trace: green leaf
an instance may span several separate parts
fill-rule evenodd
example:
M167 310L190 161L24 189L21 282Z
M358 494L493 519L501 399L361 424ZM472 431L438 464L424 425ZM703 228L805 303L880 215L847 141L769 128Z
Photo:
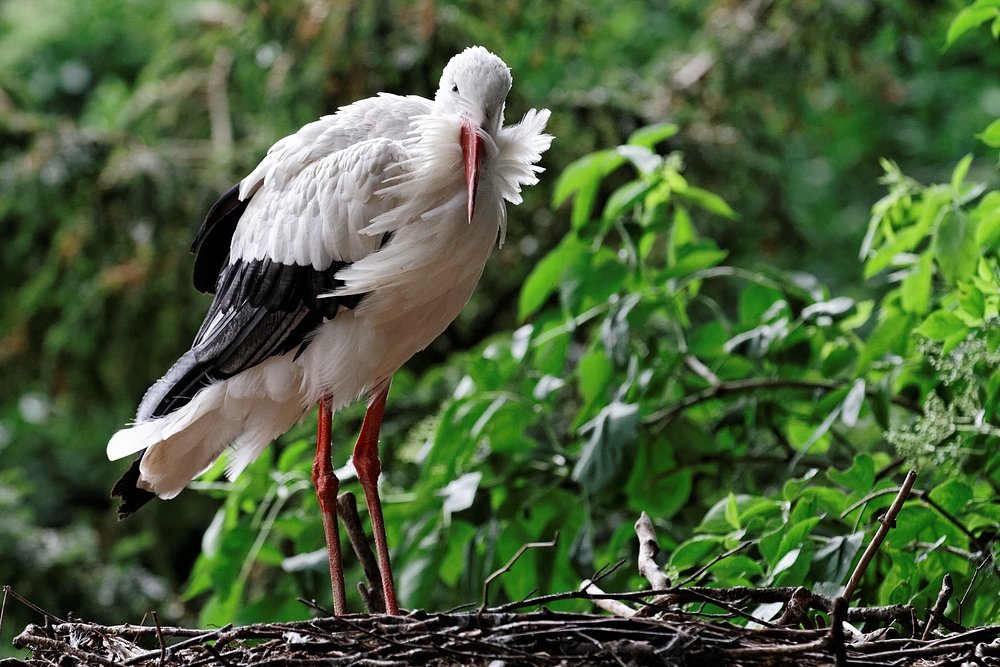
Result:
M573 470L572 477L589 493L596 494L608 488L613 482L620 481L628 474L635 457L635 446L638 438L639 408L638 404L627 404L616 401L604 408L595 419L581 427L580 433L590 433L590 437L581 452L580 458Z
M961 185L964 181L972 162L973 154L969 153L962 158L956 166L951 177L951 186L953 190L957 192Z
M739 514L739 508L734 494L730 492L726 505L725 504L724 516L726 520L732 528L738 530L741 526Z
M866 384L864 378L858 378L855 382L844 400L841 415L841 419L844 424L849 427L853 427L856 425L861 408L864 404Z
M868 338L859 356L857 373L861 374L874 362L890 351L902 353L906 346L910 332L913 326L913 316L891 308L886 315L882 317Z
M560 280L567 268L586 260L589 247L574 234L567 234L556 248L547 254L534 268L525 281L520 294L518 308L518 317L522 322L539 310L559 285Z
M949 47L953 43L960 37L968 31L977 27L983 23L998 16L998 11L996 7L983 6L978 3L974 4L960 11L952 21L948 29L945 48Z
M616 152L625 158L634 165L639 172L647 176L651 175L659 169L663 162L663 158L646 146L626 144L617 147Z
M738 303L738 315L740 324L753 325L759 324L762 317L771 310L774 305L780 301L784 302L784 295L776 289L752 281L740 293Z
M806 485L814 478L818 471L815 469L810 469L802 478L794 478L786 480L782 488L782 492L781 497L785 500L790 501L795 499Z
M1000 148L1000 119L997 119L989 124L981 133L975 134L975 137L992 148Z
M457 479L451 481L437 494L443 497L442 510L447 518L452 514L463 511L471 507L483 476L482 471L475 471L464 474Z
M813 563L821 563L826 561L826 565L823 580L830 582L843 584L852 571L853 560L864 543L865 534L863 530L847 535L837 535L829 539L826 544L817 550L813 557Z
M986 313L986 300L981 290L972 283L959 285L959 304L963 311L967 313L977 320L983 320Z
M578 366L577 377L577 385L585 406L592 404L597 399L606 395L606 390L613 373L613 369L609 357L601 348L596 347L581 358Z
M677 278L690 275L698 271L718 265L728 256L728 251L718 249L713 241L708 240L690 244L678 248L676 262L661 275L665 279Z
M764 572L760 564L756 561L741 554L734 554L717 562L709 568L709 572L720 582L742 582L754 577L762 576Z
M958 333L967 332L967 327L963 320L952 312L939 310L932 313L916 331L918 333L932 340L941 341L946 339Z
M641 295L632 293L615 305L601 324L600 335L606 354L613 363L620 367L625 365L628 360L629 352L629 336L630 328L628 318L629 313L640 301Z
M686 198L705 210L723 217L733 220L737 220L739 216L722 197L712 192L693 186L688 185L682 192L682 196Z
M842 472L832 468L828 469L826 473L827 478L835 484L846 487L859 492L866 493L872 491L875 480L875 467L873 459L868 454L859 454L855 458L851 467L847 470Z
M679 571L683 571L692 567L702 565L708 556L716 551L721 542L719 537L700 535L692 538L679 545L672 553L669 560L669 566Z
M838 407L830 412L818 426L794 418L789 419L786 431L789 442L797 451L799 457L808 452L819 454L828 451L832 440L832 435L828 432L842 411L842 405Z
M765 584L769 584L773 582L778 575L792 568L801 553L801 547L798 547L786 553L774 565L769 575L765 580Z
M930 305L933 265L933 256L929 250L921 254L915 270L903 280L901 285L902 307L907 312L922 315L926 314Z
M617 189L608 199L603 212L603 219L607 222L612 222L634 207L647 193L655 185L649 180L634 180Z
M945 482L932 489L930 493L931 499L940 505L948 512L954 515L958 514L965 509L967 505L974 495L972 488L966 483L957 479L953 479Z
M679 126L672 123L660 123L641 128L635 131L627 140L627 144L642 146L652 149L659 143L677 134L679 130Z
M592 209L596 200L601 181L624 162L625 158L613 150L604 150L590 154L571 163L560 176L555 185L553 197L553 206L558 208L571 196L575 195L571 216L571 223L574 229L581 229L590 219Z
M605 176L623 163L624 158L612 150L602 150L587 155L576 160L568 165L559 176L554 187L553 196L553 206L557 208L563 204L570 196L586 187L596 187Z

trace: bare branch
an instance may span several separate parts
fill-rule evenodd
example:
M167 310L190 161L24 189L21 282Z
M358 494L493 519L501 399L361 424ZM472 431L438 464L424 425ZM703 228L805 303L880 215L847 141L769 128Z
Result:
M641 575L649 581L652 591L664 590L670 587L670 581L656 563L655 558L660 549L656 537L652 522L644 510L635 524L634 528L639 540L638 569Z
M488 592L490 584L497 578L510 570L513 565L522 555L527 549L538 548L554 547L558 545L559 532L556 532L553 539L549 542L533 542L522 545L505 566L494 572L484 581L483 590L483 599L481 607L477 613L481 614L486 609L488 602Z
M867 548L849 580L843 596L849 603L851 598L866 570L889 530L895 526L895 519L907 498L916 478L916 472L911 470L906 476L895 499L885 514L879 519L881 524Z

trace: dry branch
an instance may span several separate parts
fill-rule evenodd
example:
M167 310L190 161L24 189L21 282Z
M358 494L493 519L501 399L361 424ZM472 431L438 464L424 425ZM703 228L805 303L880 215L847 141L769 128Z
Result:
M849 603L868 566L881 544L889 530L895 526L895 519L907 498L916 478L916 472L911 470L907 474L901 487L895 499L887 511L879 520L881 524L878 530L866 549L859 563L851 577L844 592L843 596Z
M638 569L641 575L648 580L653 591L658 591L666 589L670 586L670 581L659 567L655 561L655 557L660 551L652 522L644 510L635 524L634 528L639 539Z

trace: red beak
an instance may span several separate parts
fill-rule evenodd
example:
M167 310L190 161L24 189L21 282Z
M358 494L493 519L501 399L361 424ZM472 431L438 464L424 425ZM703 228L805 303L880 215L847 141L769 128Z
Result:
M468 195L468 223L472 223L479 177L479 167L484 147L483 139L479 135L479 127L467 118L462 121L460 140L463 153Z

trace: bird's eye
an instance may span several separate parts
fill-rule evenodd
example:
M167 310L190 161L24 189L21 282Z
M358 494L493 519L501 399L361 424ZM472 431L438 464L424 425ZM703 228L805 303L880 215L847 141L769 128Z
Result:
M457 83L453 83L451 90L454 93L458 93L459 91L459 89Z

